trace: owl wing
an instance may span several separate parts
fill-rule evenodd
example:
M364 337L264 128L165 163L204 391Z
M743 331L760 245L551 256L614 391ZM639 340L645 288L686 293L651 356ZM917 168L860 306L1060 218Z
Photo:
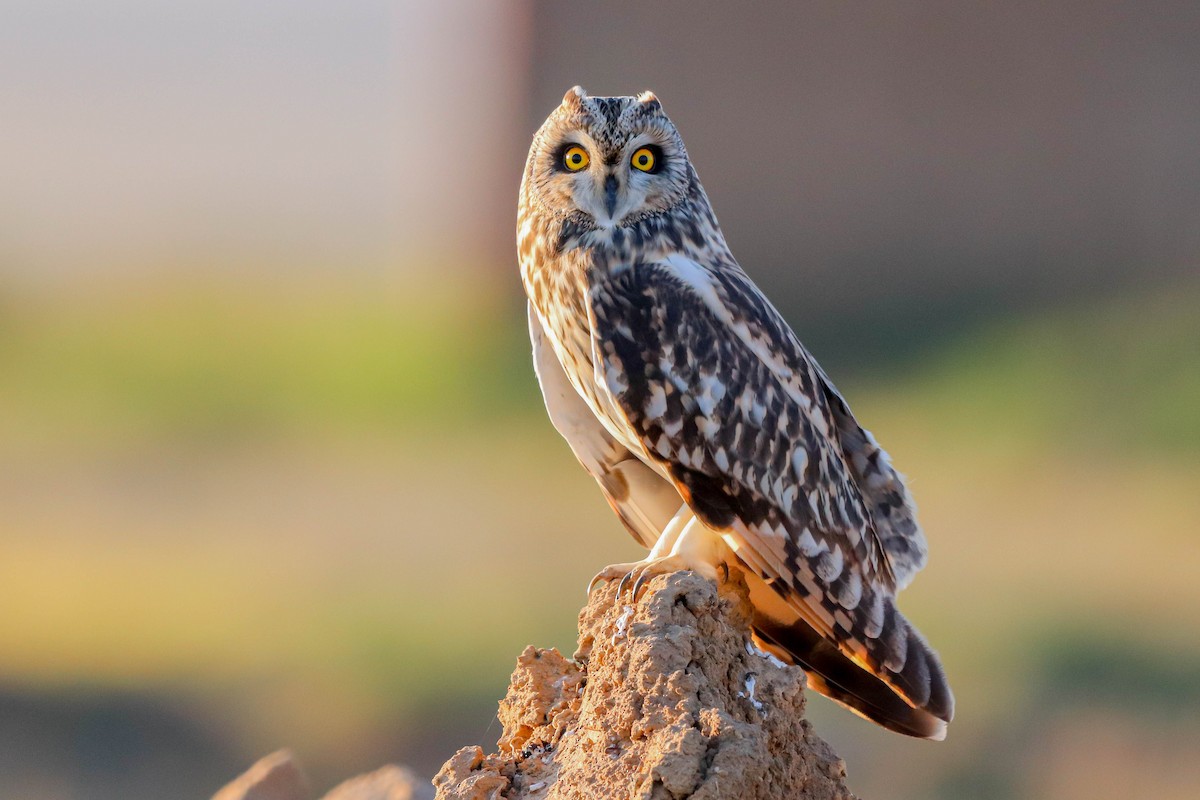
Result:
M927 545L923 532L916 520L915 505L900 473L892 466L890 458L870 432L858 423L845 400L818 364L809 357L809 362L819 377L837 428L838 440L848 468L868 509L881 546L886 554L898 590L905 588L927 562Z
M780 315L735 263L708 267L674 254L658 262L632 264L593 282L589 290L594 365L632 436L641 443L646 457L665 471L702 522L726 535L740 559L794 609L798 617L858 668L886 684L911 706L948 721L953 702L936 656L894 606L897 577L910 578L914 561L891 560L872 509L881 495L871 480L888 487L897 476L877 480L887 459L854 419ZM832 657L824 677L846 672ZM903 526L884 527L890 537Z
M583 467L597 482L606 500L637 541L650 548L673 515L680 509L681 500L673 485L667 482L611 435L603 426L570 382L546 337L541 323L531 304L528 310L529 332L533 349L534 367L551 422L566 441Z

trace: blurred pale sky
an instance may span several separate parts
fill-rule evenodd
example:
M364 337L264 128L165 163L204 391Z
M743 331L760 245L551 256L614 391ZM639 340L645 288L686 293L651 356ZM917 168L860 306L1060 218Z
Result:
M252 269L308 264L375 269L435 248L443 258L473 258L478 238L461 220L480 218L479 203L495 197L496 182L510 176L493 155L498 140L515 141L526 108L521 3L465 0L434 4L369 0L248 3L231 0L114 0L0 0L0 265L11 280L184 265ZM481 191L464 191L464 181L479 185Z
M650 18L635 0L501 0L297 2L0 0L0 280L5 284L133 273L295 273L405 275L412 269L483 268L505 277L517 297L512 239L517 188L531 133L572 83L598 94L656 90L681 129L735 252L749 272L794 315L831 322L853 307L905 328L930 328L975 311L1177 278L1197 270L1200 257L1200 45L1200 6L1183 0L1022 2L970 8L945 0L836 4L779 2L744 6L705 0L660 3Z

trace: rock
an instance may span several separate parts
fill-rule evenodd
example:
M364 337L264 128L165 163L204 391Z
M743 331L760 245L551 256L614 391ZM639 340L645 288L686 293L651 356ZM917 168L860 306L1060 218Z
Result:
M309 800L311 793L309 784L292 753L287 750L280 750L258 761L245 773L219 791L211 800ZM433 800L434 794L432 785L416 776L411 770L395 765L389 765L370 773L353 778L340 784L324 796L321 800Z
M434 791L428 780L422 780L409 769L395 765L389 765L371 773L351 779L337 786L326 795L322 800L434 800Z
M802 798L808 800L854 800L844 784L845 766L804 720L803 672L759 652L749 641L745 586L738 581L717 585L688 571L655 578L637 604L617 598L614 584L595 592L579 618L579 649L570 661L555 650L528 648L521 655L498 716L504 728L495 754L485 755L479 747L464 748L451 758L434 779L438 800L658 798L708 800L719 798Z
M477 746L461 748L444 766L433 780L437 798L452 797L464 800L496 800L509 786L509 778L501 774L502 769L495 769L491 763L487 769L482 769L485 759L482 749Z
M271 754L259 760L244 773L215 794L211 800L310 800L311 790L307 779L299 767L292 753L285 749Z

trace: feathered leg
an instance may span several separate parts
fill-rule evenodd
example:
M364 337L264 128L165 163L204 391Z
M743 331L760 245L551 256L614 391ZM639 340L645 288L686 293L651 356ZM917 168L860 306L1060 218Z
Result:
M636 600L646 582L655 576L683 570L690 570L714 580L733 556L720 534L708 528L685 506L671 521L645 559L637 562L611 565L596 575L592 582L622 578L617 592L619 597L632 580L632 598Z

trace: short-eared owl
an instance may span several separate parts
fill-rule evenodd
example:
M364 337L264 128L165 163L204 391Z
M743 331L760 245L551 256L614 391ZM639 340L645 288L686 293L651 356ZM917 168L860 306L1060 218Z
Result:
M753 634L760 647L807 670L809 685L880 725L912 736L943 739L955 705L938 657L896 607L896 595L926 562L926 544L902 477L783 319L732 257L679 134L652 93L631 97L590 97L576 86L534 136L521 187L517 239L536 369L551 420L629 530L651 552L642 563L610 566L597 577L634 577L634 591L647 576L687 567L715 577L723 566L743 572L754 608Z

